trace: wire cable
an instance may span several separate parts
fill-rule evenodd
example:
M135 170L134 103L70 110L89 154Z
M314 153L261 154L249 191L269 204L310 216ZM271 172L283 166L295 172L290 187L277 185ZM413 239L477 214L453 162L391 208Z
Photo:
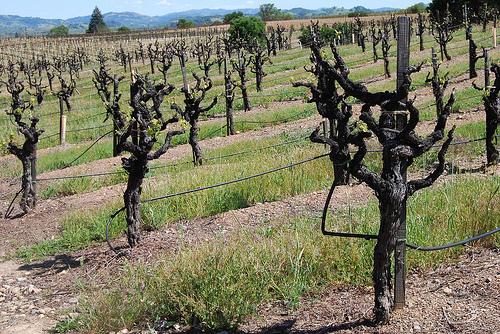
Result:
M412 249L423 251L433 251L440 250L457 246L466 244L467 243L475 241L493 234L499 232L500 232L500 228L493 230L474 237L453 243L448 244L439 246L431 247L427 247L417 246L410 243L406 242L406 246Z
M272 148L300 141L309 137L307 136L304 137L284 142L258 148L224 155L205 158L204 161L216 160L220 159L254 152L270 148ZM75 175L55 177L41 178L37 179L37 182L44 181L70 179L90 177L111 175L120 174L126 173L128 171L122 170L118 171L108 172L95 173L79 175ZM184 164L189 164L194 162L192 161L186 161L182 162L157 166L153 166L149 167L150 170L162 168L173 167L178 166Z
M70 166L71 165L85 154L98 142L103 138L108 135L112 133L113 133L114 130L112 130L108 132L99 137L96 141L89 146L86 150L73 160L69 163L62 167L61 169L64 169Z
M10 214L11 214L14 208L13 209L13 204L16 199L19 195L19 194L25 190L25 187L21 187L21 188L16 194L9 205L5 213L4 217L7 218L11 218Z
M343 237L358 238L362 238L367 240L374 239L378 239L378 235L362 234L353 233L335 232L327 231L325 226L326 224L326 218L328 210L329 205L334 191L336 187L335 180L334 180L327 196L324 207L323 207L321 223L321 230L323 235L332 236Z
M119 254L119 253L112 245L109 239L109 227L112 221L116 216L117 215L124 210L125 210L125 207L123 207L117 211L113 214L111 216L106 226L105 232L105 236L107 243L111 250L117 254Z
M297 162L270 170L241 178L224 182L217 184L197 188L176 193L151 198L141 201L141 203L146 203L157 200L170 198L171 197L187 194L200 191L218 187L227 185L243 181L275 172L289 168L308 162L321 158L325 157L329 155L329 153L324 154L310 158Z
M329 152L325 154L321 155L310 158L294 163L267 171L255 174L241 178L237 179L216 184L175 193L146 199L140 202L140 204L173 197L191 193L209 189L231 184L239 182L261 176L289 168L324 157L329 156ZM112 221L121 211L125 210L125 206L120 209L113 214L112 214L107 224L105 233L107 242L111 250L112 250L116 253L118 253L116 249L110 243L108 233L109 227Z

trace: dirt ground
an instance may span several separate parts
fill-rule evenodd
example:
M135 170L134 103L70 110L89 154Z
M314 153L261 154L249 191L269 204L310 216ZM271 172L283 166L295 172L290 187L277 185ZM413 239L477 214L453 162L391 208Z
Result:
M258 316L242 325L238 333L496 333L500 333L500 250L467 248L464 255L432 271L415 270L408 273L406 307L396 311L390 323L381 327L373 327L370 321L373 302L372 287L327 287L321 294L305 296L296 311L278 302L261 306ZM324 190L269 203L265 203L209 217L179 222L145 234L142 243L132 251L131 256L116 256L106 244L93 246L68 254L60 254L26 264L16 259L0 261L0 334L32 334L45 333L60 321L78 316L79 295L75 287L76 280L93 280L107 272L116 272L126 261L154 261L155 255L174 251L178 243L181 223L184 238L194 244L211 238L215 231L223 230L229 234L241 228L253 228L263 220L273 220L285 216L318 215L322 209L326 192ZM120 199L125 186L120 184L89 193L42 200L32 212L14 219L0 218L0 256L3 258L20 247L59 236L61 220L73 210L86 206L90 209L98 207L105 201ZM215 138L201 142L202 150L264 136L293 131L309 131L321 121L317 114L306 119L239 134L228 138ZM108 171L120 164L120 158L111 158L39 175L39 178ZM372 192L364 185L343 186L332 202L332 206L346 205L346 191L351 203L366 201L366 194ZM15 180L0 179L0 211L4 212L19 186ZM464 113L452 114L447 124L461 124L484 119L484 109L480 106ZM168 158L173 159L189 154L189 148L185 145L167 151ZM421 100L431 100L430 87L422 87L413 93ZM177 324L166 333L189 333L197 330ZM457 89L470 87L472 81L465 78L455 78ZM419 132L428 132L436 123L430 121L419 124ZM112 241L115 247L122 248L126 247L126 237L121 237ZM146 330L129 328L119 333L146 333ZM484 157L474 162L479 169L484 163ZM251 112L261 112L262 108L257 107ZM51 154L49 149L38 154ZM302 103L299 101L290 101L286 103Z

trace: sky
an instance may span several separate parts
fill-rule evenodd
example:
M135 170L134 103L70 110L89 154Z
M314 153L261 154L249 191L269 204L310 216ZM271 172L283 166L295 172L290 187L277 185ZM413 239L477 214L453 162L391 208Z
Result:
M230 0L96 0L92 1L68 0L0 0L0 15L13 15L39 17L49 19L66 19L74 17L90 15L96 5L102 13L128 11L151 16L157 16L194 9L217 9L221 8L226 9L258 8L262 4L274 4L277 9L288 9L299 7L310 9L318 9L324 7L338 7L351 8L355 6L363 6L370 9L374 9L384 7L405 8L422 1L416 0L356 0L352 1L328 0L317 0L312 3L301 0L242 0L237 2Z

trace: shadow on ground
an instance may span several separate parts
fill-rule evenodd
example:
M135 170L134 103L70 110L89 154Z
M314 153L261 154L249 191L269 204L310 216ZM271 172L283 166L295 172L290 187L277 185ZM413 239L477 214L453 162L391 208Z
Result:
M44 276L50 274L57 274L66 270L73 269L81 266L88 262L88 259L81 259L81 257L77 257L71 256L65 254L57 255L49 260L23 265L19 267L19 270L24 271L31 271L35 272L35 276Z

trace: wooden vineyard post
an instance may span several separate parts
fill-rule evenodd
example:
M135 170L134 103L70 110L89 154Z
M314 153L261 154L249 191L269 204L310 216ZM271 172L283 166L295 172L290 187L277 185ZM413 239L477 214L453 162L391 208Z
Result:
M66 117L64 114L64 102L62 97L59 97L60 111L60 145L64 144L65 143L66 125Z
M118 125L118 121L119 120L115 119L115 115L113 115L113 157L115 157L119 155L119 150L120 130ZM116 73L114 76L114 98L117 94L118 90L117 84L118 80L118 76ZM132 73L132 69L130 69L131 74Z
M181 68L183 79L183 86L186 91L188 90L187 76L185 62L184 54L183 53L180 59L181 64Z
M231 126L230 117L230 111L228 107L227 107L229 103L228 104L230 98L229 85L227 78L228 73L227 64L227 58L224 58L224 66L225 84L225 88L226 108L226 133L228 137L231 133L230 132L230 124Z
M489 57L488 52L485 48L484 53L484 73L485 71L484 77L485 75L484 79L485 83L484 84L485 89L488 89L490 85L490 78L489 61Z
M497 33L496 29L497 21L497 16L495 15L493 22L492 32L493 36L493 48L496 48L497 44Z
M37 145L36 142L33 146L33 152L31 160L31 166L32 186L33 190L36 194L36 186L37 180L36 182L37 176Z
M139 125L136 119L133 126L131 135L133 144L138 145L139 141ZM134 71L131 71L131 87L135 82L136 80ZM130 92L131 96L131 100L132 102L133 93L132 88Z
M327 121L329 121L325 118L323 118L322 123L323 133L325 137L329 137L328 129L328 125ZM324 148L325 146L325 150L329 151L329 147L328 144L325 143Z
M404 308L405 304L405 290L406 268L406 198L404 201L400 226L397 232L397 238L395 250L395 261L394 300L396 309ZM397 88L399 89L403 82L405 73L409 66L410 38L410 17L398 17L398 30L397 53ZM396 129L401 130L406 126L407 120L407 116L404 112L396 115ZM402 164L401 174L403 178L402 182L407 182L406 164Z

